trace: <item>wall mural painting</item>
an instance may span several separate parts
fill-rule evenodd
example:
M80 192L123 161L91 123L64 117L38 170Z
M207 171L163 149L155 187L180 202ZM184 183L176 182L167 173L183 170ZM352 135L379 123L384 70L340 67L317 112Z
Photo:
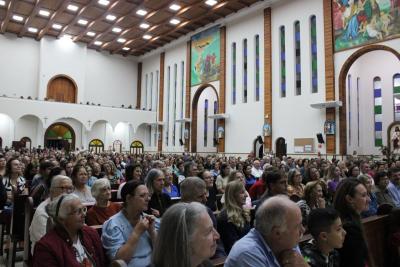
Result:
M391 39L396 37L400 37L400 0L332 0L333 20L333 25L335 37L335 50L338 51L380 41L387 39Z
M192 36L191 41L191 86L193 86L204 83L217 80L219 79L220 61L220 36L219 25L211 28Z

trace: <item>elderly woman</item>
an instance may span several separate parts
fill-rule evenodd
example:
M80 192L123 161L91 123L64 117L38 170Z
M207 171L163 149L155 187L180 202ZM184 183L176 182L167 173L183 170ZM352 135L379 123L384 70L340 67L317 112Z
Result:
M145 267L150 266L152 250L156 237L155 224L155 220L154 216L147 215L142 212L147 209L150 198L148 188L139 181L129 181L124 186L121 193L123 201L123 209L104 223L102 233L102 243L110 260L123 260L127 263L129 267Z
M88 178L87 172L84 166L82 165L76 165L73 169L71 177L74 185L75 189L73 193L79 197L83 204L84 203L94 203L95 201L91 193L90 188L87 184Z
M153 267L197 267L214 266L207 261L215 254L217 245L216 241L219 239L219 235L213 226L212 220L208 214L205 206L195 201L190 203L179 203L174 205L165 213L163 217L158 239L155 246L153 257Z
M162 192L165 178L164 174L161 170L157 169L150 170L145 179L146 185L148 189L151 196L148 209L148 213L153 215L160 218L167 209L167 208L171 206L171 199L169 195Z
M90 227L84 225L86 211L86 207L83 206L80 200L76 195L69 194L67 195L62 195L50 202L47 207L47 211L49 215L53 220L54 228L43 237L35 246L33 258L33 267L43 266L54 267L70 267L93 266L107 266L98 232Z
M163 168L162 171L163 172L165 177L165 181L162 192L168 194L171 198L174 197L180 197L180 193L176 185L173 184L173 177L172 170L169 168Z
M96 199L95 205L91 208L89 210L86 217L86 223L89 225L101 225L112 216L120 211L122 207L119 203L110 202L111 196L111 188L109 180L106 178L102 178L95 181L92 186L91 189L92 196Z

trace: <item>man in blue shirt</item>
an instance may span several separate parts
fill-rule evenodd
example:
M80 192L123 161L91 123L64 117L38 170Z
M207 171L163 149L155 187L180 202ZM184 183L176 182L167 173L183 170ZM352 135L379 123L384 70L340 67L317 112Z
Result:
M255 227L245 236L234 244L231 251L226 260L224 267L278 267L282 266L287 267L303 267L308 266L299 252L295 250L304 231L302 220L301 212L297 205L286 196L280 195L269 198L263 202L257 211L255 217Z
M387 188L393 200L396 207L400 207L400 169L398 168L393 168L391 169L390 170L390 182Z

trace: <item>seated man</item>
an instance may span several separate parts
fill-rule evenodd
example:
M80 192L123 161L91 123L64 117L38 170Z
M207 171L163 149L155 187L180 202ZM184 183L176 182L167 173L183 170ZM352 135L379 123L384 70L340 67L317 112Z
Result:
M400 208L400 168L391 168L389 172L390 176L390 180L389 184L387 188L397 208Z
M261 197L261 198L255 201L253 201L253 206L256 206L256 211L260 205L267 199L273 196L280 195L280 194L285 195L287 195L288 180L286 174L278 170L273 170L271 171L265 171L263 174L263 180L265 180L266 187L267 189Z
M303 256L311 267L336 267L340 266L340 257L339 252L334 249L341 248L345 239L346 231L343 229L341 220L339 214L336 210L327 208L328 209L315 209L311 211L308 220L308 228L313 238L310 242L306 243L302 248Z
M308 266L300 253L296 249L304 230L302 223L300 208L286 196L275 196L269 198L262 203L256 212L255 219L255 227L245 236L234 244L227 258L224 267L278 267L282 266L287 267L303 267Z

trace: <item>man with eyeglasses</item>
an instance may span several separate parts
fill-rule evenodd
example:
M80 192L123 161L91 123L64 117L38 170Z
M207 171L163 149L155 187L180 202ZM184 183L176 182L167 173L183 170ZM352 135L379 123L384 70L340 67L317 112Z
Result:
M38 206L35 212L29 229L31 243L32 241L31 250L32 254L33 254L35 243L39 241L46 233L47 221L49 217L45 209L49 202L61 195L67 193L65 194L73 193L74 189L72 181L69 177L61 175L56 175L58 176L53 177L50 189L50 196Z

